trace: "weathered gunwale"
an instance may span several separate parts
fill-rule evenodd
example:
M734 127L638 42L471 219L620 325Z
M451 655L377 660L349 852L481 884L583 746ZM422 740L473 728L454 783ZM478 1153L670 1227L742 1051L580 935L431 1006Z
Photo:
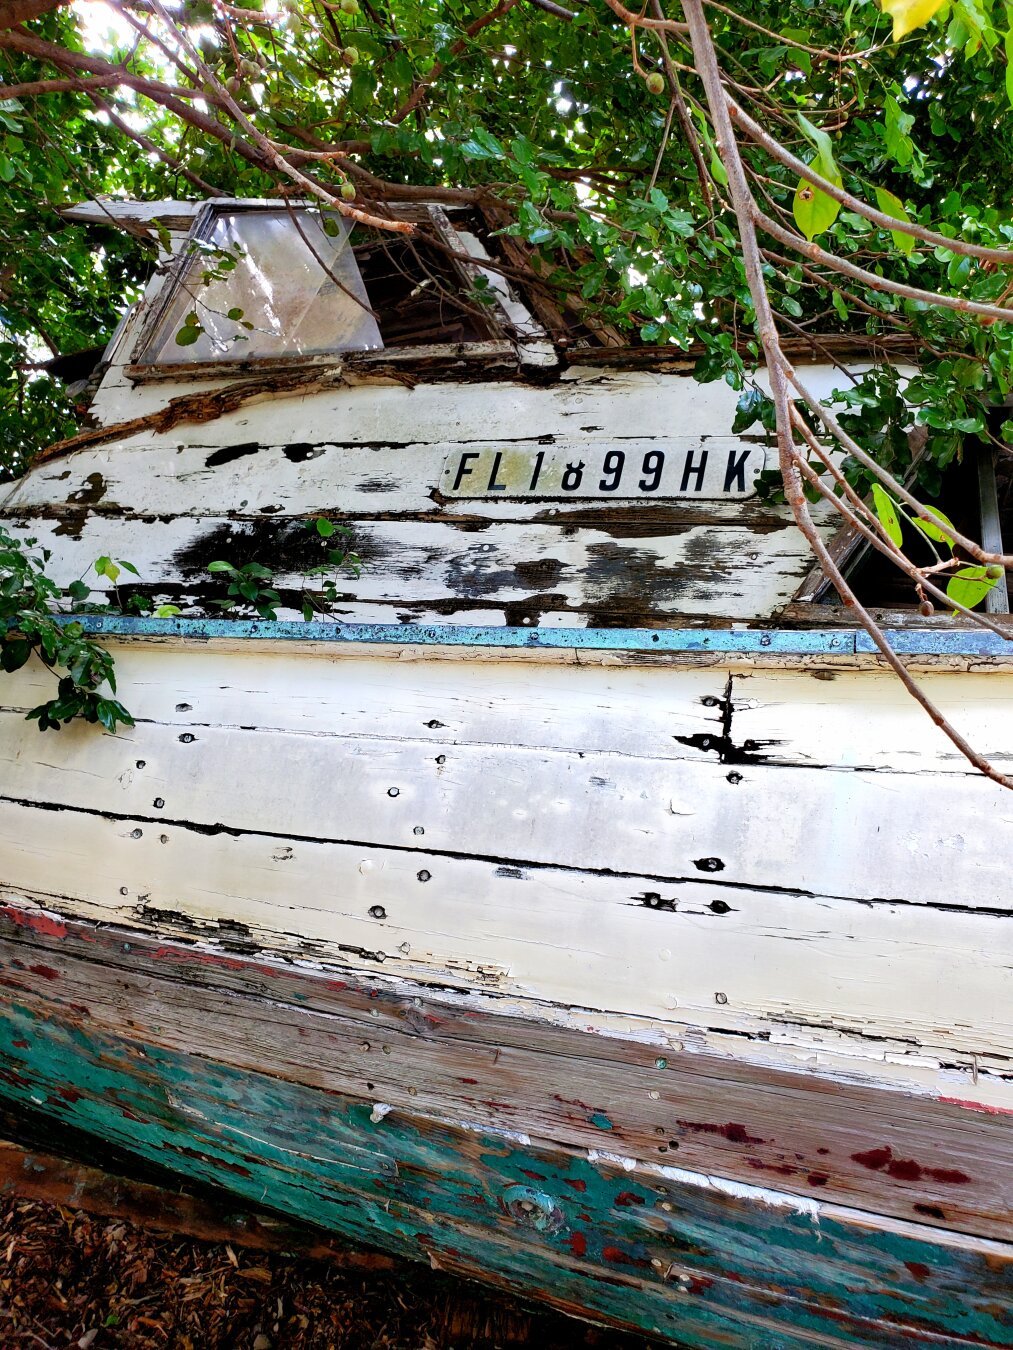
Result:
M55 1018L213 1059L240 1071L259 1071L327 1092L337 1091L452 1124L464 1120L493 1131L509 1128L571 1148L601 1150L705 1173L973 1236L1007 1239L1013 1192L1013 1158L1002 1152L1010 1131L1009 1112L841 1076L832 1082L800 1066L793 1071L650 1038L648 1025L623 1037L611 1028L581 1028L579 1017L553 1024L533 1001L527 1015L492 993L458 991L282 958L235 938L225 950L206 941L165 939L136 926L104 925L6 903L0 909L0 984L14 1000L42 1001Z
M525 649L529 651L710 655L766 659L770 657L824 658L879 657L878 649L867 633L860 628L780 628L773 626L750 628L532 628L502 625L445 625L400 623L352 624L310 621L189 618L83 614L66 617L67 622L80 623L86 632L99 636L173 639L358 644L373 646ZM889 628L884 635L899 655L915 658L964 658L1013 665L1013 629L1006 639L982 627L955 625L944 628Z

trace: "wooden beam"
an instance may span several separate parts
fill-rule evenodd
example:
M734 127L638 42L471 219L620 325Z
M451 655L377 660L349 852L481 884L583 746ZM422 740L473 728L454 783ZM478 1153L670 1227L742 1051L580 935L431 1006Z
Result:
M981 545L990 552L1001 554L1004 550L995 471L995 454L990 448L983 446L978 451L978 481L981 523ZM985 609L988 614L1009 614L1010 606L1006 575L1004 573L986 596Z
M154 1233L256 1249L327 1260L339 1268L360 1271L394 1270L400 1263L384 1253L351 1249L308 1226L291 1222L246 1206L230 1195L214 1201L113 1173L66 1158L30 1150L14 1142L0 1140L0 1194L84 1211L90 1214L125 1221Z

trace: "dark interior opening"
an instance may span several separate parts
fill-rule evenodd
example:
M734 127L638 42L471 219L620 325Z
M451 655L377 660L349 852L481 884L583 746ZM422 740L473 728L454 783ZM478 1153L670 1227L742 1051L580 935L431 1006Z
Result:
M426 238L422 231L413 236L393 235L357 226L352 235L352 248L386 348L447 343L469 343L489 340L497 335L490 321L483 316L481 301L469 289L455 263L437 243Z
M864 546L857 551L847 573L859 601L870 608L917 611L919 601L913 583L892 561L871 546ZM947 515L958 531L975 540L981 540L981 521L978 478L978 458L975 448L969 445L961 461L952 463L943 473L939 492L933 496L917 485L911 489L923 504L937 507ZM929 542L917 529L902 521L905 553L916 566L930 565L938 559ZM839 604L837 592L829 586L820 598L820 603ZM1010 503L1010 525L1013 526L1013 474L1009 481ZM939 558L948 556L946 545L936 544Z

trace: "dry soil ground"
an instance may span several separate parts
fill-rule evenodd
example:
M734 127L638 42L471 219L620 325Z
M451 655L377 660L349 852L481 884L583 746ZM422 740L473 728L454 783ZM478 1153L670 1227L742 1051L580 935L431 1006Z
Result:
M648 1341L598 1330L553 1314L535 1313L519 1304L409 1263L374 1272L338 1269L333 1261L247 1250L231 1244L160 1237L117 1218L95 1217L57 1205L5 1198L0 1201L0 1350L79 1347L83 1350L343 1350L485 1350L522 1346L545 1350L651 1350Z

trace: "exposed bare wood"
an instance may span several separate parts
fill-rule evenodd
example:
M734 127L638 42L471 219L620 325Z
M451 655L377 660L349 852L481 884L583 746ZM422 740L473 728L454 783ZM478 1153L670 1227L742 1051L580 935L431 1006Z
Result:
M323 1259L340 1270L381 1271L395 1269L397 1262L385 1253L353 1250L308 1227L292 1223L268 1213L243 1207L241 1203L216 1201L97 1168L71 1159L40 1152L0 1139L0 1193L132 1223L151 1232L208 1242L229 1243L242 1248L299 1255L307 1259Z

